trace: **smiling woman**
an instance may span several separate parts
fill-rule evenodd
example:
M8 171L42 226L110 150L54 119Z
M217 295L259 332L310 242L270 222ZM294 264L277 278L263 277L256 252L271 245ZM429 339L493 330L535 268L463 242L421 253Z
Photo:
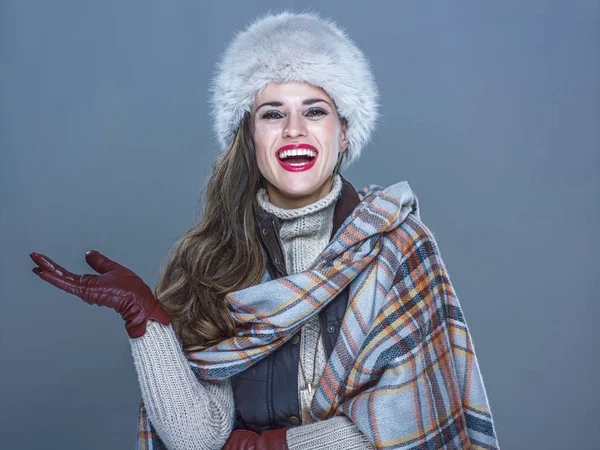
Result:
M222 152L207 182L204 212L199 222L178 240L168 257L154 293L135 273L93 250L85 259L100 275L75 275L39 253L29 255L39 265L33 270L40 278L87 301L117 310L125 321L142 395L137 442L138 449L239 449L498 448L493 421L467 324L432 234L420 220L418 200L406 181L385 188L373 184L358 191L339 173L359 158L376 124L378 92L366 57L336 24L312 14L283 13L259 18L233 40L219 63L212 87L213 121Z
M257 95L252 113L252 134L258 167L267 182L267 189L271 203L279 207L288 209L301 207L317 201L332 190L332 174L337 173L336 162L340 162L348 143L345 134L347 123L341 121L333 101L323 89L299 82L270 83Z

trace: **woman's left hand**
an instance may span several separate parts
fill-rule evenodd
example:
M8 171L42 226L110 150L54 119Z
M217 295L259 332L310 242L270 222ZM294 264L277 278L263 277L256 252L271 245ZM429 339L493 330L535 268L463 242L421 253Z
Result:
M264 431L260 434L247 430L234 430L230 435L223 449L224 450L288 450L287 440L286 436L287 432L287 428L271 430Z

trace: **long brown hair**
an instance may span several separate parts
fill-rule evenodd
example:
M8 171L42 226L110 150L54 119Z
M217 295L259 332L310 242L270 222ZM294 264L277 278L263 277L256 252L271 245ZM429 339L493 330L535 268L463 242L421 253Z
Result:
M225 294L258 284L266 267L258 230L256 194L259 187L264 186L264 181L257 165L251 131L251 115L247 114L228 148L219 158L201 192L206 198L200 220L177 241L165 261L154 293L161 304L173 319L173 326L183 345L185 351L198 350L208 347L231 335L235 324L225 299Z

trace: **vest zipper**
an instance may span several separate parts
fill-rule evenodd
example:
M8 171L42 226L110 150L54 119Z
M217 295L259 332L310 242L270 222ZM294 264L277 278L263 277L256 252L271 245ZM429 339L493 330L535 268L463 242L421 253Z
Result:
M277 239L279 247L279 253L284 259L283 252L283 245L276 227L275 222L276 221L272 220L273 231ZM287 268L285 268L285 265L284 261L285 260L281 261L281 265L286 269L283 270L284 276L287 276Z

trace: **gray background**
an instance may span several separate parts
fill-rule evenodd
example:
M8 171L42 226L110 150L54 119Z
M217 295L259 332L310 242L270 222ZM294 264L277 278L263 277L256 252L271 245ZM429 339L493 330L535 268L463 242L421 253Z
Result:
M114 311L92 306L41 281L31 271L30 251L44 252L74 272L94 272L85 264L84 251L95 248L137 272L153 287L161 263L173 243L198 218L198 195L218 152L208 119L207 89L215 61L230 39L256 15L283 7L308 8L333 18L346 29L370 59L381 92L382 116L376 135L359 163L344 173L357 189L371 183L385 185L407 179L419 198L424 222L434 232L468 320L503 449L600 449L597 324L598 314L599 145L600 103L600 2L485 1L433 2L266 1L172 2L146 1L5 1L0 2L0 34L2 102L0 180L0 290L0 447L14 449L123 449L134 448L139 391L123 322Z

